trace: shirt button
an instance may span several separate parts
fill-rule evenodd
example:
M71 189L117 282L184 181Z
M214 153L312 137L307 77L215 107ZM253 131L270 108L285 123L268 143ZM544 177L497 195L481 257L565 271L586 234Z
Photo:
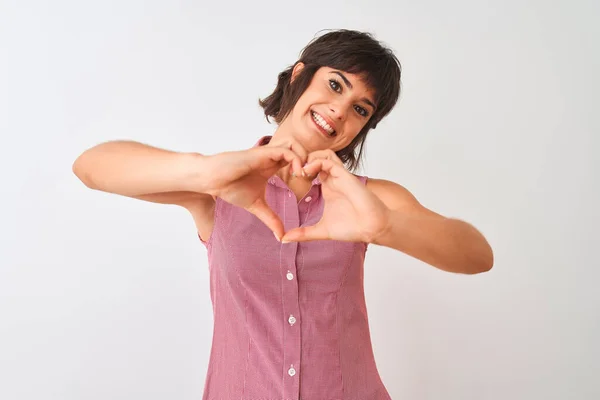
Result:
M293 275L290 271L288 271L286 276L288 280L292 280L294 276Z
M291 314L288 320L289 324L293 326L293 325L296 321L296 318L292 315Z
M290 376L294 376L296 374L296 370L293 368L293 364L288 371L288 373Z
M311 196L307 196L305 199L305 202L309 202L313 199L312 198Z

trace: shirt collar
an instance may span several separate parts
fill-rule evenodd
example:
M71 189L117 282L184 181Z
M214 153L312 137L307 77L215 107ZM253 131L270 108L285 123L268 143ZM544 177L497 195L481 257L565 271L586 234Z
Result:
M268 181L268 183L279 187L288 188L288 187L283 180L276 175L273 175ZM257 141L253 147L257 147L265 145L269 143L272 137L271 135L267 135L262 137ZM320 185L321 183L318 177L318 176L312 181L312 185Z

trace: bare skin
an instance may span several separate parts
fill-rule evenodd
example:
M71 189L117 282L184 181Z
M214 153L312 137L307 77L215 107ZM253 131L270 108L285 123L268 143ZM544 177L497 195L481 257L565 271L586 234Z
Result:
M264 191L267 179L275 174L286 183L300 200L310 188L313 176L303 176L301 168L309 159L309 154L319 150L329 149L335 151L343 148L350 143L366 123L374 109L361 98L366 98L373 102L372 93L357 77L347 73L342 74L348 79L352 79L353 89L347 88L341 76L329 68L323 68L316 73L312 83L299 100L291 113L278 127L265 150L256 149L205 156L198 154L182 154L131 142L112 142L100 144L84 152L73 164L73 171L88 187L156 203L173 204L186 208L191 214L201 238L205 240L211 236L214 220L215 197L219 196L254 213L273 230L278 239L284 235L283 228L278 220L264 204ZM158 187L152 171L148 171L149 165L165 174L164 179L200 182L194 187L179 186L175 183L170 186ZM310 109L317 111L335 127L336 137L328 138L312 120ZM304 66L298 62L293 74L293 80ZM133 175L128 179L124 179L124 170ZM142 171L146 171L146 176L134 175ZM187 156L187 163L178 161ZM279 164L273 161L272 156L278 158ZM197 174L189 169L197 169Z
M228 152L207 156L195 153L177 153L133 142L107 142L91 148L78 157L73 166L74 173L90 188L158 203L180 205L191 213L200 236L204 240L208 240L213 231L215 199L219 197L254 214L273 231L276 238L282 241L331 240L358 241L377 244L396 249L446 271L471 274L489 270L493 264L493 253L485 238L472 226L463 221L447 218L426 208L404 187L386 180L370 179L365 187L357 178L345 169L335 152L344 148L356 137L374 112L374 94L358 75L323 67L316 72L309 86L297 102L292 111L278 127L268 145L242 151ZM321 221L314 226L297 228L286 233L279 218L266 204L265 195L267 180L274 175L280 177L300 200L310 188L313 178L318 175L321 181L325 207ZM303 65L299 62L294 68L292 79L301 71Z

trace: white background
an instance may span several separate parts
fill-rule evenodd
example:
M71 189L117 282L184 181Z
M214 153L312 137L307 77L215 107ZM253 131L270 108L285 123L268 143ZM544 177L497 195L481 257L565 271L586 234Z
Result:
M382 379L394 399L431 400L600 399L600 313L598 243L599 163L599 4L594 1L368 1L270 2L132 1L0 1L0 399L9 400L201 399L211 342L212 322L206 252L196 237L192 220L184 210L85 189L71 172L72 161L86 148L111 139L131 139L170 149L209 154L248 147L275 127L267 124L256 101L273 91L278 73L296 60L301 49L321 29L348 28L370 31L395 50L403 66L403 93L396 110L369 136L365 175L393 180L407 187L425 205L440 213L469 221L484 233L495 250L495 268L489 273L472 276L445 273L392 249L371 246L365 268L365 287L375 354Z

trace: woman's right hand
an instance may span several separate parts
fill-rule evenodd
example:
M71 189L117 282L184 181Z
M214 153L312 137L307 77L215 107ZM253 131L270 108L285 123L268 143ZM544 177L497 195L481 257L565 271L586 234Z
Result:
M267 181L280 169L290 164L292 171L297 177L303 174L302 168L306 160L301 158L298 154L288 148L271 146L260 146L248 150L220 153L209 157L207 165L209 176L209 183L206 193L219 197L229 203L247 210L253 214L272 230L278 240L284 235L284 228L279 216L267 205L265 195Z

